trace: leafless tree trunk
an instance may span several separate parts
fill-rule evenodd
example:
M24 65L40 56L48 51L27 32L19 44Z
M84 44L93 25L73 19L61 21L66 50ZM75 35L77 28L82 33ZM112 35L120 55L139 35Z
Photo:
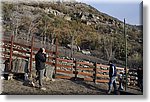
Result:
M108 61L114 59L116 50L118 48L113 49L113 39L107 39L107 40L106 42L106 38L103 39L104 43L104 50L106 53L106 57Z
M34 24L32 20L29 25L29 27L28 32L26 36L27 36L26 42L28 43L29 39L33 36L33 32L38 25L40 23L38 22Z

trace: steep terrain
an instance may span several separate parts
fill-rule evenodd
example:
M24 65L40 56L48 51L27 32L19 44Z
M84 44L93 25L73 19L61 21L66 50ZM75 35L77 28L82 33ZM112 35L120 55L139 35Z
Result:
M56 35L59 40L59 45L65 48L69 44L80 47L81 50L90 50L92 56L96 56L96 57L107 61L112 59L118 63L123 65L125 58L125 54L124 28L123 22L120 21L116 18L114 18L97 10L89 5L82 3L75 2L71 3L67 2L63 3L58 2L52 3L53 2L41 3L20 3L15 3L3 2L2 8L3 20L2 18L4 36L8 36L11 34L15 35L16 42L19 39L27 41L25 42L30 42L31 36L35 36L37 41L41 41L41 43L46 42L54 45ZM143 41L142 26L137 26L126 24L126 33L128 36L128 66L134 68L143 67L143 61L142 57L143 49ZM80 52L75 51L76 54Z

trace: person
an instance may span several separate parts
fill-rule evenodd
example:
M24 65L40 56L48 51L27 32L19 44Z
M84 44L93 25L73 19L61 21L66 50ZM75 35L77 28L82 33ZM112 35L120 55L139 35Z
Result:
M110 94L112 90L112 85L114 88L114 93L116 94L117 89L116 80L117 73L116 66L111 62L113 61L109 61L109 84L108 82L109 85L108 94Z
M54 67L49 65L46 65L45 71L44 72L44 76L47 82L48 81L55 81L55 79L53 79L53 77Z
M138 85L142 92L143 90L143 72L142 68L138 68L137 71L138 81Z
M10 70L9 71L10 63L9 65L10 60L8 59L6 59L4 63L5 65L4 72L9 72Z
M123 83L123 79L124 71L121 71L118 76L119 82L119 88L118 89L119 91L124 90Z
M38 79L39 83L39 88L43 90L45 90L47 89L43 87L43 85L42 80L44 76L44 72L46 59L46 53L44 48L40 48L40 50L36 53L35 58L35 64L36 72L37 76L35 80L37 81ZM33 84L33 86L34 86L34 85Z

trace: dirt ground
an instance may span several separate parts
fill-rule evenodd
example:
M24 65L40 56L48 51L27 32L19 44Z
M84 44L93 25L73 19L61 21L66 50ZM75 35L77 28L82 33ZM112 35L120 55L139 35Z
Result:
M80 81L75 81L63 79L55 79L55 81L44 81L44 85L46 88L46 90L44 91L37 88L25 85L23 80L18 80L15 79L11 80L3 80L3 84L2 82L3 88L3 95L36 95L107 95L107 91L108 85L107 83L98 83L96 84L92 82ZM134 88L135 89L129 89L128 87L128 93L124 93L122 94L133 95L142 95L142 93L138 90ZM113 95L113 94L114 93L110 94ZM38 84L37 82L36 84Z

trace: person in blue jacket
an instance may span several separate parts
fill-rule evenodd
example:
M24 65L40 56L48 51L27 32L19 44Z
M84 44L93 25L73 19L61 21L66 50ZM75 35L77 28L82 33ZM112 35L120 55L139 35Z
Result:
M117 73L116 66L111 62L113 61L109 61L109 81L108 86L109 84L108 94L110 94L112 90L112 85L114 88L114 92L115 94L117 89L116 80Z

